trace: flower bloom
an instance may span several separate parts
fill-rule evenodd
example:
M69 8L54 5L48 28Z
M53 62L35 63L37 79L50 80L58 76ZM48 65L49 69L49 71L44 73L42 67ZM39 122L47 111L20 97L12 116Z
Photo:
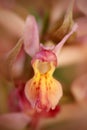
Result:
M25 93L26 97L30 103L32 107L36 109L38 111L44 111L42 110L49 111L50 109L54 110L57 105L63 94L62 88L61 84L57 80L53 78L53 73L58 64L58 54L61 48L66 41L75 31L77 27L77 25L75 24L69 33L66 35L65 36L59 44L55 46L47 47L44 46L39 43L39 38L38 27L36 22L33 16L29 16L26 21L25 25L24 36L24 48L26 53L32 57L32 61L31 62L34 72L34 76L28 81L27 82L25 86Z
M62 95L62 89L61 85L58 81L53 78L53 76L52 76L56 66L55 65L56 61L56 57L51 51L43 50L41 52L37 53L34 60L32 64L34 70L34 74L33 78L28 81L25 87L25 91L27 99L28 99L33 107L34 108L35 106L37 110L42 110L40 109L47 110L47 112L50 108L54 109Z

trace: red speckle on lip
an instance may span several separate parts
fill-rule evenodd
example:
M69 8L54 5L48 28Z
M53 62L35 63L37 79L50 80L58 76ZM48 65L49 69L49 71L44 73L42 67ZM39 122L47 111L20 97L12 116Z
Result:
M36 90L38 91L40 88L41 87L37 87Z
M36 82L32 83L35 85L36 85Z

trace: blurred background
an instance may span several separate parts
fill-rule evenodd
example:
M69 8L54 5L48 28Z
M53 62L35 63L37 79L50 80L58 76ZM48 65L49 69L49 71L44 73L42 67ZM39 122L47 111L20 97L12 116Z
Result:
M41 43L45 44L51 41L53 44L57 44L64 36L69 30L68 24L72 22L77 22L78 26L77 32L71 36L62 49L59 55L58 67L54 73L54 77L61 82L63 89L63 96L59 104L60 110L56 116L52 118L42 119L40 123L40 129L43 130L78 130L76 129L83 130L87 130L87 122L86 124L87 118L87 0L74 0L73 11L72 15L69 14L71 18L64 17L67 11L67 9L70 3L70 0L36 0L38 1L32 0L0 0L0 130L25 130L29 129L29 125L23 116L19 118L13 115L12 117L8 115L9 116L4 116L9 113L15 112L15 108L13 104L10 110L9 105L9 98L10 94L14 88L14 82L21 80L25 82L33 75L32 69L29 65L30 58L25 53L19 57L11 67L10 64L13 59L14 59L16 51L10 58L10 60L6 59L9 53L15 46L20 38L22 37L25 23L26 17L31 14L36 18L38 24L40 35L40 39ZM64 21L64 18L68 19L65 23L61 30L61 27ZM55 32L60 28L60 29L55 36ZM69 12L71 10L68 10L68 14Z

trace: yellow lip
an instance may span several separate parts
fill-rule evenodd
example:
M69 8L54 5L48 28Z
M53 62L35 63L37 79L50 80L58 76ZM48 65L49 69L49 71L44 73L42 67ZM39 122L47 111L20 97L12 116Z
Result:
M34 74L33 78L29 80L26 84L25 89L25 94L27 98L31 104L32 107L37 109L39 111L44 110L48 111L50 109L55 109L55 108L59 101L62 95L63 94L61 85L58 81L53 78L53 76L52 76L55 69L55 67L53 63L54 62L43 62L39 60L35 60L35 62L33 64Z

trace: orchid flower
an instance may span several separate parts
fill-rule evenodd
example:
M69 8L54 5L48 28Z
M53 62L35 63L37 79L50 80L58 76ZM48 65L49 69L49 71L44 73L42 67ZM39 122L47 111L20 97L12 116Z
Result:
M27 20L26 18L24 33L23 40L24 38L24 49L26 53L32 57L31 65L32 65L34 72L34 76L28 81L27 82L25 86L25 93L26 97L30 103L32 107L36 109L38 111L43 111L41 110L49 111L50 109L54 110L57 105L63 94L62 87L62 86L60 83L60 82L53 78L53 73L57 67L58 65L58 55L62 47L69 37L75 32L77 28L77 24L74 24L70 32L66 35L65 36L56 46L46 47L44 45L40 44L39 39L38 25L37 24L34 17L32 16L28 16Z
M59 58L59 54L62 47L67 40L75 31L77 27L75 23L72 27L64 37L57 45L49 46L50 45L45 46L45 45L40 43L39 38L39 33L37 24L34 17L33 16L29 16L26 21L24 30L23 39L24 44L23 46L26 53L32 58L31 63L32 68L33 66L34 73L33 77L27 81L26 85L20 85L20 87L16 85L15 84L16 93L13 89L14 93L11 93L12 96L9 99L9 103L12 99L11 105L10 103L11 108L13 104L13 110L18 112L20 111L19 109L21 108L21 112L19 113L15 113L11 114L1 115L0 120L0 125L2 125L6 127L6 129L10 127L12 127L9 129L17 129L16 126L19 129L24 128L30 122L35 127L36 123L43 117L46 117L55 116L57 112L59 112L56 107L60 100L63 94L62 89L62 85L53 77L53 73L55 70L60 64L60 59L63 60L62 66L66 61L68 65L67 58L69 62L69 63L73 63L73 61L78 61L78 59L83 59L81 51L79 48L73 47L68 48L68 50L65 49L68 54L63 53L62 59L60 56ZM62 118L63 122L68 117L74 118L75 121L75 116L79 118L79 112L82 116L82 113L77 108L81 108L77 106L73 109L74 105L70 106L66 105L62 107L62 111L59 116L58 114L58 120L60 120L62 116ZM22 57L24 57L21 52L17 58L11 57L19 61L14 62L13 69L12 67L13 73L13 75L15 75L14 71L15 72L17 72L16 76L12 77L17 77L18 74L19 76L18 70L22 70L23 69L22 65L23 65L25 59ZM13 30L9 30L12 32L13 31L14 34L18 33L18 37L20 36L22 31L18 30L17 32L15 29L19 29L13 27ZM83 25L79 26L79 27L77 31L78 35L84 32L85 28L84 27L82 32L82 29ZM79 95L75 91L75 97L78 100ZM22 24L19 25L23 28L19 28L23 29L24 25L24 20ZM16 111L16 109L14 105L18 105L18 109ZM17 97L18 104L14 101ZM8 29L8 24L6 24L6 28ZM74 56L71 56L73 52ZM38 112L38 111L43 111L39 113ZM2 22L4 21L5 24L5 20L4 19ZM80 54L79 56L75 54ZM19 58L20 60L21 58L21 64L20 62ZM84 88L84 94L85 92L85 88ZM42 112L45 110L47 112ZM71 110L73 112L70 114ZM82 42L81 39L80 42ZM16 50L15 53L17 53ZM85 96L81 97L84 98L84 97ZM3 123L6 122L6 124ZM20 64L21 66L18 65ZM31 71L30 74L31 76ZM21 80L23 83L22 79ZM60 126L59 124L58 127ZM70 122L70 118L69 119Z

